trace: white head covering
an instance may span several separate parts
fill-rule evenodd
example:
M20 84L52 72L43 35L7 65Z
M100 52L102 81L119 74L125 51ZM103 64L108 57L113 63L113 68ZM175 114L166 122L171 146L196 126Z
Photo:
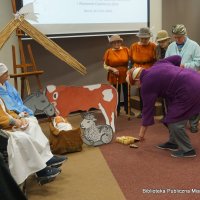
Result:
M8 69L6 65L2 63L0 63L0 76L4 74L4 73L8 71Z
M132 73L132 79L135 80L138 74L141 70L143 68L139 67L136 67L138 68L133 68Z
M129 70L129 73L128 71L129 75L126 81L130 84L133 85L134 85L135 81L135 80L137 77L139 73L143 68L141 67L134 67L136 68L131 68L133 69Z

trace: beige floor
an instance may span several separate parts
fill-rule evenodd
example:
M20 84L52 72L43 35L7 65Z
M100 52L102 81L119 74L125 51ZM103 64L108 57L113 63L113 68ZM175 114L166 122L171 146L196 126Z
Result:
M43 199L54 200L125 200L125 198L110 170L107 164L98 147L89 147L83 144L83 151L76 153L68 154L68 160L63 164L62 169L62 173L58 176L54 182L41 186L36 183L35 177L30 177L27 182L28 200L39 200ZM81 119L80 115L75 115L68 118L71 123L75 126L77 126ZM48 132L48 123L41 123L42 128L47 135Z
M113 200L124 200L125 198L118 185L110 170L107 165L105 160L102 155L98 147L94 148L95 147L87 148L89 147L84 147L82 152L70 154L68 156L68 160L63 164L62 169L62 173L58 176L54 182L41 186L37 184L34 177L30 178L27 184L28 192L28 200L39 200L43 199L54 200Z
M83 151L76 153L68 154L68 160L63 164L62 169L62 173L58 176L54 182L41 186L36 183L35 177L30 177L27 182L28 200L39 200L43 199L54 200L125 200L124 196L107 164L98 147L89 147L83 144ZM75 114L68 117L69 122L75 127L79 126L82 119L79 114ZM47 122L42 122L41 120L40 124L44 132L48 138L49 132L49 127ZM132 110L135 114L134 118L139 114L136 110Z

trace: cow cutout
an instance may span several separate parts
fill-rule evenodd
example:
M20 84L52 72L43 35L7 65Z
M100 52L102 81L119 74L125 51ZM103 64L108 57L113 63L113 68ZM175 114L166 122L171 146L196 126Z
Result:
M111 126L113 130L114 133L115 131L115 125L114 121L115 119L116 111L118 100L118 94L116 90L112 85L106 84L94 84L96 85L80 86L68 86L60 85L62 86L49 85L47 86L46 95L49 100L50 103L54 104L55 109L57 114L63 116L63 117L67 117L69 113L81 110L82 111L89 111L89 109L94 108L101 110L102 113L105 119L106 124Z

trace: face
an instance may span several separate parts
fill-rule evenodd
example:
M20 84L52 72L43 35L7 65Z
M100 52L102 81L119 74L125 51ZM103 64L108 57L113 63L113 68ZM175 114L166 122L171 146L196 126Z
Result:
M8 80L9 77L8 72L9 71L6 72L2 75L0 77L0 83L3 84L4 84L4 82Z
M111 42L112 48L117 49L119 49L121 47L122 43L122 41L118 40L120 41L115 41Z
M167 40L159 41L158 43L160 47L165 49L166 48L168 47L169 43L169 39L165 39Z
M140 43L143 45L148 45L150 38L150 37L146 38L139 38Z
M185 35L178 35L174 34L173 37L177 44L183 44L185 41Z

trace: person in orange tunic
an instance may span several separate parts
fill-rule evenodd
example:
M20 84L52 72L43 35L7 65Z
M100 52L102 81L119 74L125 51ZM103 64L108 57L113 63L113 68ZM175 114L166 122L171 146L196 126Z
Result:
M142 29L141 27L137 35L137 36L139 39L139 41L132 44L130 48L130 56L132 64L133 64L132 67L141 67L145 69L147 69L151 67L154 63L156 60L156 44L150 41L150 39L152 36L152 34L149 28L147 27L143 27ZM142 112L143 105L140 93L140 89L137 91L139 92L140 106L141 114ZM138 117L142 117L140 113Z
M137 35L138 39L139 37L139 42L136 42L131 45L130 50L130 55L133 65L133 67L141 67L147 69L151 67L154 63L156 60L156 56L155 52L156 48L156 44L150 41L151 36L152 38L152 33L151 33L149 28L145 27L140 29L138 34Z
M111 48L107 49L104 55L104 67L108 72L107 81L115 87L117 88L118 92L118 100L117 113L119 116L120 112L120 102L121 86L123 90L124 104L124 109L127 115L128 113L128 85L126 81L126 73L128 69L129 54L129 50L126 46L122 46L123 40L119 35L112 35L109 40L110 44L111 44Z

